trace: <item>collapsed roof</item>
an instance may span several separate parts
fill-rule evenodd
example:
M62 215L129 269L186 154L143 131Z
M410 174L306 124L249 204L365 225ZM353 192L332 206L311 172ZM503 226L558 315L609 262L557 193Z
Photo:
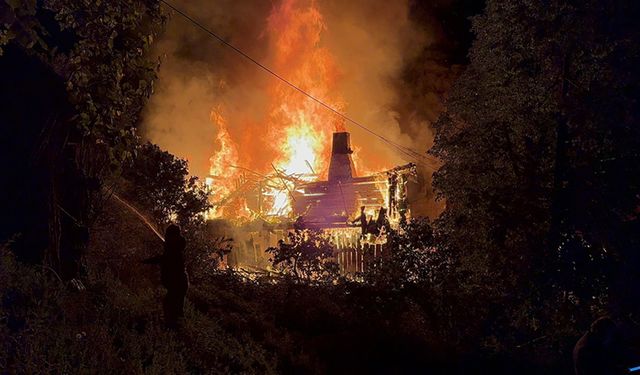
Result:
M297 185L292 192L293 215L302 217L307 226L319 229L338 228L349 226L349 218L358 213L361 207L371 214L382 207L386 208L392 223L408 213L408 208L406 204L406 184L408 175L415 175L415 165L411 163L391 170L364 177L355 177L355 172L351 155L350 136L348 132L338 132L333 134L333 139L331 159L327 181L310 182Z

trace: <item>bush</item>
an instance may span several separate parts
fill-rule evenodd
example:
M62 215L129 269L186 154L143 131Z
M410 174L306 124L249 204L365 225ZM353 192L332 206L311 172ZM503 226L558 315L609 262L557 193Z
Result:
M79 291L61 283L50 270L19 264L4 247L0 259L0 297L2 309L0 315L0 340L3 346L0 355L0 367L12 373L99 373L156 374L193 372L198 373L274 373L274 363L266 357L263 350L254 343L231 336L218 324L218 320L202 314L187 303L185 325L177 332L165 330L161 317L159 295L155 290L134 291L108 275L90 275L85 290Z
M301 279L307 282L330 282L338 279L339 269L338 264L333 260L334 254L334 248L329 239L319 231L297 227L288 233L288 241L280 240L277 247L271 247L266 250L271 256L270 260L274 268L278 270L284 275L292 276L299 280Z

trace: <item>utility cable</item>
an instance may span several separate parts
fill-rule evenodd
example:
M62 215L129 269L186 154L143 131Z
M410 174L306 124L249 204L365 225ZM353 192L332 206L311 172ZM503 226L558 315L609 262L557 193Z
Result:
M224 39L183 11L179 9L172 4L165 0L159 0L165 5L196 26L226 46L253 63L288 86L302 94L336 115L368 132L412 159L421 158L431 162L435 161L428 157L407 147L398 144L370 129L366 126L344 114L302 89L257 60ZM419 163L429 168L435 169L433 166L421 163Z

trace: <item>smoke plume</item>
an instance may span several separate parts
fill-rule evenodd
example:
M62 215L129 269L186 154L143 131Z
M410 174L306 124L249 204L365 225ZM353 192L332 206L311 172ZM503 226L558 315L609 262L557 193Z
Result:
M331 82L323 89L305 88L375 132L404 146L425 154L432 143L431 124L442 109L442 100L457 72L460 58L455 56L459 48L447 46L456 35L447 35L447 26L440 23L438 15L458 6L457 2L443 1L430 5L402 0L364 0L352 1L330 0L218 1L214 3L203 0L174 0L174 5L265 65L285 69L296 62L278 60L285 51L275 48L274 39L278 38L277 22L291 22L286 12L291 11L297 18L303 13L311 21L298 26L292 38L308 32L318 36L316 49L309 52L327 54L331 63L320 72L312 71L308 75L320 74ZM144 114L144 133L152 142L189 161L191 173L202 178L210 174L210 160L221 148L220 134L222 123L235 146L238 164L264 174L282 146L265 135L274 133L274 107L270 99L274 89L289 90L292 97L302 95L283 85L274 83L275 78L220 43L175 13L157 47L162 63L155 92ZM359 174L383 170L412 160L362 129L331 115L335 123L326 125L332 130L344 126L350 132ZM429 198L430 170L425 169L423 196ZM310 101L316 112L326 111ZM281 72L295 84L305 85ZM212 111L218 117L212 121Z

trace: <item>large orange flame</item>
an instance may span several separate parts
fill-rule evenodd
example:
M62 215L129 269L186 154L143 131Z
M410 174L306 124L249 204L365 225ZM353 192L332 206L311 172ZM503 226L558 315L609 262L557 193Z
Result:
M258 157L270 158L259 164L243 165L253 169L260 174L273 176L274 183L263 190L271 206L262 211L272 215L285 215L290 212L290 195L293 185L288 178L307 181L326 177L330 158L332 133L336 131L344 131L344 123L332 113L307 97L274 78L267 89L269 114L265 121L266 133L252 135L261 138L268 152L255 149L255 144L246 146L246 152L259 153ZM332 54L321 45L322 33L327 29L324 20L313 0L284 0L273 8L267 20L265 35L269 43L269 49L272 53L270 67L305 91L341 112L347 104L336 92L340 74ZM241 172L233 167L239 165L238 150L242 150L242 144L235 144L232 140L219 107L212 112L212 120L218 129L217 142L220 148L211 159L211 179L207 180L214 203L223 201L227 204L238 184L233 182L239 178ZM237 216L247 205L237 204L233 208L215 209L211 216Z
M334 94L339 73L332 55L327 49L320 46L321 34L326 28L323 18L313 1L284 0L281 4L273 9L267 21L267 31L270 41L270 47L275 53L273 66L276 71L284 72L287 78L303 90L339 110L344 107L344 102ZM270 93L272 111L268 124L270 144L276 145L281 152L275 162L276 167L288 174L310 173L310 168L322 176L327 173L330 150L331 133L342 125L334 115L305 96L280 82L273 81Z

